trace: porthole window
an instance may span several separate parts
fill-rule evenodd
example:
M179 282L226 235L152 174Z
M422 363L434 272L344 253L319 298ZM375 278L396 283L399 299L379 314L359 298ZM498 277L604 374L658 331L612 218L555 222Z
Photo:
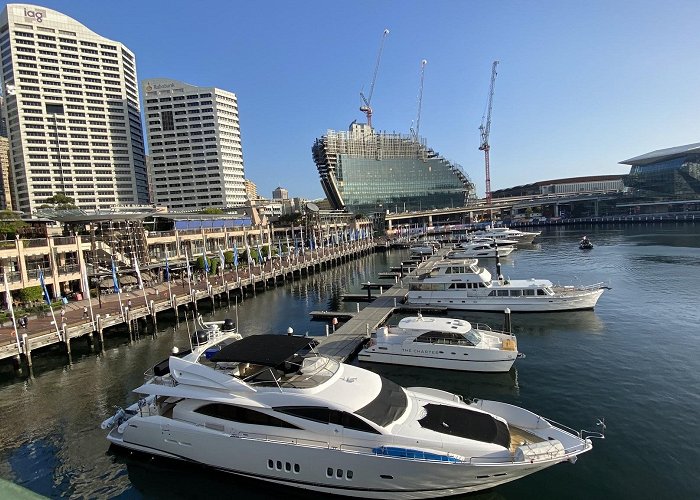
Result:
M334 472L332 468L328 467L330 468L327 468L327 477L333 477L333 472Z
M268 467L269 469L273 469L274 468L274 464L273 460L269 459L268 462Z
M294 473L298 473L300 472L300 468L299 464L294 464Z
M346 474L346 478L349 480L352 480L354 474L352 470L348 470Z
M285 471L290 472L291 470L291 464L288 462L286 462L285 465Z
M343 476L343 470L341 469L337 469L336 472L336 477L338 478L342 478Z
M276 464L276 468L277 470L281 470L282 468L282 463L281 461L277 461Z

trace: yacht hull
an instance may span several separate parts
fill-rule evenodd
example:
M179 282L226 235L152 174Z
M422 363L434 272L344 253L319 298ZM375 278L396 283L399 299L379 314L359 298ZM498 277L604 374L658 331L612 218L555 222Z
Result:
M561 296L507 297L476 296L458 291L454 292L408 292L407 303L412 305L437 306L445 307L449 309L483 311L496 311L501 312L508 307L511 312L550 312L594 309L597 302L605 289L600 289L575 292L573 291Z
M396 499L420 499L450 496L487 489L528 475L568 459L559 458L535 463L522 462L498 463L453 463L402 458L368 454L365 447L344 445L336 447L328 443L301 443L302 440L266 435L231 435L181 422L155 417L133 417L123 435L114 430L107 437L114 445L142 453L191 462L237 475L297 488L350 497ZM139 439L139 445L131 439Z
M499 357L490 359L452 359L435 356L415 356L382 352L373 352L366 349L358 353L358 360L360 361L431 368L477 372L499 373L504 372L508 372L512 367L517 356L516 352L512 352L512 358L503 357L503 352L499 350ZM478 353L474 353L469 355L475 357ZM441 346L448 350L450 346ZM488 350L485 354L489 355ZM457 353L461 356L463 353Z

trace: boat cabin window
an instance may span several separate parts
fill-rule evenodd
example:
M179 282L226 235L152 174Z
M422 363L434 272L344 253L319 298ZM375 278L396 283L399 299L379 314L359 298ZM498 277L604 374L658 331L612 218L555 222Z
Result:
M517 296L515 297L522 296L523 291L519 289L515 289L517 290L511 290L510 293L511 296Z
M368 433L381 434L376 429L356 416L350 413L332 409L325 407L315 407L276 407L275 411L297 417L322 423L339 425L345 428Z
M546 294L544 289L537 289L537 295L539 296L541 296L548 295Z
M531 289L526 289L522 291L525 296L534 296L535 294L535 290Z
M194 410L195 412L212 417L246 424L299 429L301 429L295 425L267 414L248 408L232 405L220 403L210 403L202 406Z
M509 294L508 290L497 290L497 296L509 296Z

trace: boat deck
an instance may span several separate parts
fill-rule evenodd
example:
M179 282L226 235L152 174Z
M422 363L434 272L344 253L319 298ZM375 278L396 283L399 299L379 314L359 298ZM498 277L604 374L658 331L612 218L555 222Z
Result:
M520 446L524 444L532 444L540 442L545 441L544 439L540 437L530 433L520 428L510 425L509 428L511 436L510 451L512 454Z

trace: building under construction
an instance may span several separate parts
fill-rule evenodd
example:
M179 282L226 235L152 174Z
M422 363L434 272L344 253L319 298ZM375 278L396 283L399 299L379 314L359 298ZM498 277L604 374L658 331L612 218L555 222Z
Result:
M353 122L348 132L332 131L316 140L312 148L313 158L318 169L322 186L333 209L343 209L356 213L369 214L388 211L395 212L465 206L468 200L476 195L474 185L460 166L447 160L425 145L425 140L413 135L377 132L368 125Z

